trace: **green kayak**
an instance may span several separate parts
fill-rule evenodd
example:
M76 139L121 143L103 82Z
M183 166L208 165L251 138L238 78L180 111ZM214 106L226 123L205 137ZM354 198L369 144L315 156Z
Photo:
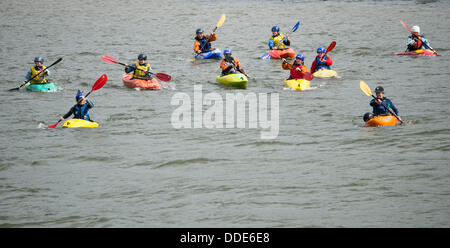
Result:
M53 83L46 83L44 84L27 84L25 87L26 90L30 91L47 92L53 92L57 91L57 88L55 84Z
M228 86L239 87L245 88L248 82L248 78L243 74L239 73L233 73L235 74L230 74L223 76L217 76L216 79L219 82L223 84Z

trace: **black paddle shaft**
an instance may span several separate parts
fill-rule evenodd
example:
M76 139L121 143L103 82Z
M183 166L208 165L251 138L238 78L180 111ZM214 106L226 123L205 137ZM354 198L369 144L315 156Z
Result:
M39 75L44 71L48 69L54 65L58 63L63 59L61 58L59 58L59 59L50 65L51 66L46 67L46 69L41 71L30 79L26 81L26 82L15 88L9 90L9 91L18 90L33 79Z

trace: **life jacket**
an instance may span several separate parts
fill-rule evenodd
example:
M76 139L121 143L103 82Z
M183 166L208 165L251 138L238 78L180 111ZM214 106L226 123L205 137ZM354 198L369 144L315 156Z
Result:
M206 37L207 36L203 36L202 40L197 37L194 38L200 43L199 45L200 50L201 48L201 52L207 52L211 50L211 44Z
M227 62L230 62L225 59L223 59L220 63L220 67L222 70L222 75L232 74L238 72L235 70L241 71L242 69L242 68L239 61L235 58L232 57L232 64L233 62L235 66L230 68L228 68Z
M326 69L331 69L331 66L328 66L325 62L325 61L322 62L320 59L321 58L317 56L315 59L315 71L325 68ZM325 60L327 59L327 55L326 54L323 58L323 60Z
M388 109L393 106L391 106L391 102L388 98L384 97L380 100L382 100L382 104L378 104L375 102L373 106L373 115L378 116L390 115ZM384 105L387 106L387 110L384 106Z
M273 40L274 47L278 49L286 49L286 46L283 41L284 41L284 35L280 33L279 35L275 37L271 36L270 39Z
M413 45L408 45L408 50L413 51L420 49L422 49L423 45L423 43L421 39L417 40ZM413 39L413 36L409 36L409 38Z
M32 84L43 84L47 83L47 80L45 75L44 73L46 72L41 72L34 67L36 66L32 66L30 70L32 72L30 76L30 79L33 78L30 82ZM42 66L42 70L45 70L46 67L43 64ZM41 74L39 76L35 76L39 73Z
M136 70L134 71L133 78L138 79L147 79L150 77L144 72L147 72L150 66L150 62L149 64L148 62L143 65L140 65L138 61L134 64L136 65Z
M90 120L90 119L87 106L88 106L87 104L81 105L81 106L77 104L75 106L74 117L75 119L79 119Z

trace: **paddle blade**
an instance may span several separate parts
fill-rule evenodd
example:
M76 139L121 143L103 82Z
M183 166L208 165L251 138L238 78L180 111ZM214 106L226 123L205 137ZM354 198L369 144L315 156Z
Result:
M311 81L314 77L312 73L308 72L303 72L303 75L304 79L308 80L306 81Z
M267 52L268 53L264 53L261 57L261 59L270 59L270 54Z
M326 55L329 51L333 50L336 45L336 41L332 41L330 45L328 47L325 53Z
M7 91L11 91L18 90L21 88L19 87L17 87L15 88L10 89Z
M222 14L221 17L218 22L216 26L216 28L221 27L223 24L226 18L226 15L224 14Z
M106 62L109 63L118 63L115 59L109 56L104 55L100 57L102 58L101 59Z
M59 123L61 120L59 120L59 121L52 125L47 126L46 129L56 128Z
M291 32L293 33L294 32L297 30L300 24L300 21L298 21L293 28Z
M106 83L108 79L106 74L103 74L94 84L90 92L95 91L93 90L97 90L103 87Z
M400 20L400 22L411 34L412 32L409 28L404 22Z
M360 89L368 96L372 96L372 93L369 86L363 81L360 81Z
M163 73L157 73L153 75L157 76L156 77L162 81L163 81L167 82L171 80L171 76Z

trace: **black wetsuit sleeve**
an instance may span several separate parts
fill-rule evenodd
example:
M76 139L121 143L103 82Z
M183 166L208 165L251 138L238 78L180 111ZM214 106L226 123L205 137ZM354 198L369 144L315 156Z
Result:
M128 73L130 73L136 70L136 66L134 65L129 65L129 66L125 68L125 72Z
M66 113L63 117L65 119L72 115L73 114L75 110L75 106L74 106L69 110L70 111Z

